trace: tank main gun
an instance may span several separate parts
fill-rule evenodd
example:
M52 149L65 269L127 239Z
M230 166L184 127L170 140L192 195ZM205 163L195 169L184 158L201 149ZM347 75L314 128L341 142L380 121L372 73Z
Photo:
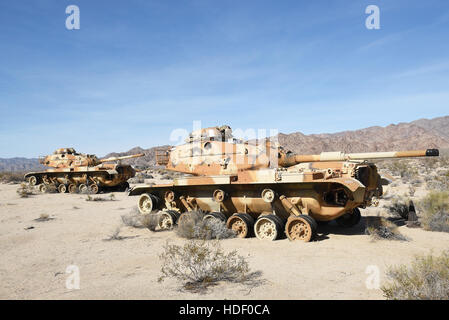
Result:
M378 152L356 153L330 152L324 152L318 155L301 155L285 153L280 153L280 155L278 163L280 167L289 167L297 164L309 162L322 162L345 161L375 160L382 159L409 158L439 156L439 149L427 149L425 150L397 151L389 152Z
M100 163L110 162L122 160L128 159L141 157L145 155L145 154L142 153L140 154L131 155L118 157L113 157L102 159L99 160Z

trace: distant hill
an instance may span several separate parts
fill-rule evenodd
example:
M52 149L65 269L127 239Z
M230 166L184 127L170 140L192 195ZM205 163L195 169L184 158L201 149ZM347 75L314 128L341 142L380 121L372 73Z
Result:
M145 149L138 147L133 148L125 152L115 152L107 154L104 158L131 155L142 153L146 154L142 157L124 160L123 159L123 163L130 164L137 167L141 167L156 166L156 161L155 153L156 149L161 148L168 148L171 146L165 145L166 146L151 147L153 148Z
M421 119L408 123L391 124L385 127L375 126L353 131L346 131L330 134L312 134L308 135L298 132L287 134L280 133L278 137L279 143L287 149L297 153L310 154L315 154L327 151L361 152L378 151L393 151L435 148L445 149L449 148L449 116L430 119ZM104 157L121 156L141 153L145 153L144 157L126 160L123 162L139 167L155 166L155 150L158 148L166 148L169 146L163 146L144 149L139 146L125 152L113 152ZM9 159L0 159L0 171L30 171L41 167L36 159L15 158Z
M45 167L40 164L39 163L37 158L31 158L33 159L17 157L15 158L10 158L6 159L0 158L0 172L10 171L15 172L20 172L40 170L44 168Z
M371 127L364 129L352 131L347 131L331 134L319 134L305 135L299 132L288 134L279 134L279 143L287 149L297 153L314 154L326 151L333 151L356 152L410 150L433 148L449 148L449 117L446 117L445 122L447 123L446 127L436 125L434 130L432 127L432 122L404 123L382 127Z

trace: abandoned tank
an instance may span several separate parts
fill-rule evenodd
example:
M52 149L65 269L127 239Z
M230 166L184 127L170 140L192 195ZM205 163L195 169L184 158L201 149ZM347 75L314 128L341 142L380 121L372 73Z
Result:
M191 133L184 144L156 154L156 160L159 165L164 165L167 170L190 174L191 176L174 179L172 183L155 185L138 185L129 190L129 195L139 195L138 206L140 213L145 214L161 213L159 224L161 228L170 228L174 226L182 214L194 210L201 210L207 213L204 218L214 218L222 220L242 238L255 234L258 239L276 240L285 234L290 240L310 241L316 235L317 223L335 220L340 226L351 227L357 224L361 217L359 208L364 208L373 204L382 196L382 185L389 183L379 175L376 165L369 160L397 158L438 156L440 152L436 149L413 151L360 153L326 152L316 155L301 155L293 154L267 139L260 144L234 139L230 126L222 126L198 130Z
M43 165L52 168L44 171L26 173L25 178L31 186L38 185L40 192L45 192L48 188L53 187L57 189L61 194L67 191L71 193L82 192L87 192L95 194L101 190L111 189L109 190L125 191L129 186L127 180L135 176L136 170L130 165L121 164L119 160L134 158L143 156L145 154L140 154L102 159L98 159L95 155L83 154L77 152L72 148L59 148L51 155L39 158L39 163ZM117 163L107 163L109 162L119 162Z

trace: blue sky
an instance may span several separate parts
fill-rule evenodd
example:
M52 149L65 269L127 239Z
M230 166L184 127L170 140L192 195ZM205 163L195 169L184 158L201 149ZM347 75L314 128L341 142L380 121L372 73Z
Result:
M333 132L449 115L449 1L379 1L277 1L133 0L125 1L43 0L37 1L1 0L0 8L0 157L35 157L65 146L101 156L111 151L125 151L135 146L148 147L170 143L169 137L172 130L179 128L190 129L194 120L201 120L204 126L227 124L234 128L276 129L285 133L300 131L307 134ZM368 30L365 26L365 8L372 3L380 8L380 30ZM65 8L72 3L80 8L81 30L67 30Z

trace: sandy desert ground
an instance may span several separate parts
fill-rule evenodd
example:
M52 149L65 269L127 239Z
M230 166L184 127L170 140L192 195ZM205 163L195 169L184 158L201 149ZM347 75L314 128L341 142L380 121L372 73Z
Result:
M129 197L123 192L114 193L115 201L92 202L86 200L87 196L79 194L43 194L22 198L16 193L18 185L0 184L0 299L383 299L381 290L367 288L365 283L368 277L367 266L379 266L381 284L386 280L385 273L388 266L409 263L416 254L439 253L449 245L449 234L408 228L404 226L399 227L400 232L412 240L407 242L384 240L374 241L364 233L364 220L356 227L349 229L340 229L335 223L320 228L318 240L310 243L292 242L286 239L272 242L263 242L255 238L247 239L228 239L219 241L226 251L237 250L239 254L246 257L252 270L261 272L261 283L254 287L235 283L222 283L209 289L206 293L193 293L180 290L180 283L173 279L159 283L161 264L159 257L165 242L181 244L186 240L180 238L173 232L157 232L125 226L121 227L122 240L105 241L122 222L121 217L135 209L137 197ZM80 271L80 289L66 289L67 274L65 269L70 265L77 265ZM54 219L42 222L34 221L44 213ZM364 217L377 214L375 209L361 210ZM109 194L97 195L109 199Z

